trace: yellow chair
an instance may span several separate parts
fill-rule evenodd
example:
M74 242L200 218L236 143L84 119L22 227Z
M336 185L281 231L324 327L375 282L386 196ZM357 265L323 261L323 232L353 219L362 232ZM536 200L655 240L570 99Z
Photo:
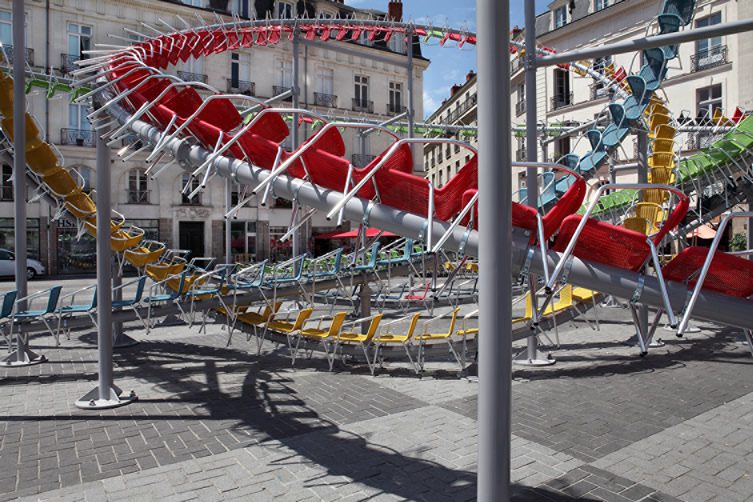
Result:
M322 329L321 324L324 317L318 319L318 323L317 328L304 328L298 331L287 334L288 342L291 349L291 366L295 363L301 340L303 339L304 343L304 354L306 351L308 341L315 341L322 345L328 362L330 371L333 369L335 355L334 348L336 344L336 340L341 330L348 312L339 312L334 315L328 328ZM292 338L295 338L295 346L292 345ZM308 357L310 358L314 351L310 351Z
M58 165L59 160L56 155L48 144L42 143L31 149L27 149L26 154L26 161L31 170L44 177L50 176L64 169Z
M31 115L27 112L25 115L25 147L26 151L36 147L44 143L40 136L40 131ZM14 122L12 116L8 116L2 120L2 128L11 142L13 141L14 135Z
M66 198L64 206L69 213L79 220L85 220L96 215L96 206L94 202L88 194L79 191Z
M654 139L665 140L674 140L676 133L676 129L669 125L660 125L654 130L649 133L649 137Z
M650 225L649 234L657 233L664 220L665 212L659 204L651 202L641 202L636 204L634 211L636 216L644 218Z
M378 360L380 369L383 364L383 354L379 351L383 346L396 345L402 345L414 370L419 374L419 369L416 364L410 351L410 347L414 333L420 318L421 312L411 315L383 325L378 335L374 337L373 341L374 347L374 356L373 363L375 366ZM410 323L407 331L403 334L393 333L386 329L394 324L402 322L408 319L411 318Z
M143 269L146 265L158 262L165 250L165 244L157 241L144 241L137 249L128 249L124 251L124 259L129 263L138 269Z
M670 169L654 168L650 168L648 174L648 179L649 183L655 184L659 184L674 185L675 181L675 175L674 170Z
M668 192L664 190L653 189L643 190L643 198L644 202L649 202L661 205L669 200L670 197Z
M664 168L673 169L675 166L675 159L674 154L670 153L659 153L657 152L648 157L648 166L652 168Z
M432 322L442 318L447 314L429 320L424 323L424 332L414 338L419 342L417 359L419 370L423 373L425 362L425 352L426 342L431 341L446 341L450 352L453 356L460 367L460 372L464 371L464 361L465 357L460 355L455 348L451 338L455 331L455 325L460 308L456 308L452 311L449 328L447 332L432 333L428 332L429 327Z
M649 235L649 231L651 226L649 222L645 218L641 217L637 217L629 217L624 219L622 223L623 227L645 235Z
M661 153L674 154L674 147L675 143L673 139L655 139L651 145L653 153Z
M43 175L43 180L53 194L60 198L66 198L77 195L81 190L74 179L66 169L62 168L47 175Z
M173 258L172 262L165 262L148 265L145 269L146 275L153 279L156 282L161 282L171 276L178 275L183 271L186 266L186 262L181 258Z
M0 81L0 113L5 116L12 116L13 112L13 83L12 79L7 77L3 74L3 78Z
M282 334L288 335L289 334L297 331L303 328L305 322L306 322L313 312L313 308L309 308L300 310L294 322L292 323L280 320L274 320L275 315L270 317L265 324L265 333L269 330Z
M650 116L649 125L650 130L655 131L661 125L667 125L671 123L671 118L668 114L660 113L659 106L658 108L653 110Z
M336 353L339 348L343 358L342 351L343 346L352 345L358 345L362 350L371 373L373 376L375 368L368 354L368 349L371 342L376 333L382 318L383 314L379 313L371 317L360 319L347 324L350 326L355 326L370 321L370 325L365 334L353 331L341 331L339 335L335 338L335 345L332 352Z
M263 326L279 312L283 302L277 302L272 306L266 303L262 312L246 312L247 306L237 306L233 307L234 314L229 327L228 340L228 345L230 345L232 335L235 328L235 323L239 321L246 325L250 325L253 329L253 334L256 338L257 348L257 355L260 354L263 345L264 337L259 335L259 329ZM250 340L251 335L248 334L246 340Z
M112 250L116 252L123 252L127 249L137 246L141 241L145 234L144 230L137 227L132 227L129 229L121 229L112 234L111 241Z
M573 307L583 318L589 326L596 331L600 330L599 320L597 312L597 301L598 292L586 288L578 287L574 287L572 293L572 298L575 303ZM581 312L578 308L577 304L586 302L591 300L592 304L595 324L595 328L591 324L584 312Z

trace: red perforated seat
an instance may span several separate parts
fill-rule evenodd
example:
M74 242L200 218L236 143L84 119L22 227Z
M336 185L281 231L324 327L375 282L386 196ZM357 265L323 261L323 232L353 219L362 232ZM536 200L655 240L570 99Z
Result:
M601 263L628 270L639 270L650 254L650 249L646 241L647 237L641 233L600 221L589 219L584 228L573 251L574 255L584 260ZM554 251L563 252L574 235L583 215L573 215L564 218L559 232L552 247Z
M717 252L712 261L702 288L727 295L743 298L753 295L753 261L737 256L722 252ZM690 287L695 287L696 282L695 277L702 267L708 255L709 249L704 247L690 247L683 250L670 262L662 268L665 279L678 282L688 282ZM689 280L692 275L693 279Z

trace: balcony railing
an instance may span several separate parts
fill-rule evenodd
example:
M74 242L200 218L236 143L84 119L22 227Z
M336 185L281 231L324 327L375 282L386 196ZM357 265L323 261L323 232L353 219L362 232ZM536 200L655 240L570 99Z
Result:
M93 147L95 146L95 133L90 129L83 129L61 128L61 136L60 145L71 145Z
M314 105L331 108L337 108L337 95L328 94L324 93L314 92Z
M375 159L375 155L361 154L352 154L352 163L354 167L362 168L366 166Z
M132 204L149 204L150 198L150 190L127 190L127 203Z
M511 61L511 74L513 74L520 70L524 69L525 65L525 56L520 56L522 57L517 57Z
M352 110L361 112L374 113L374 105L373 101L364 100L360 99L352 98Z
M80 60L85 58L80 55L76 55L64 53L61 56L61 69L62 73L66 74L78 69L78 65L76 63Z
M400 104L392 103L388 103L386 107L387 113L388 114L400 114L405 112L406 111L406 107Z
M525 148L521 148L516 150L516 162L527 161L526 150Z
M516 103L515 107L516 115L520 116L521 115L526 112L526 102L524 101L520 101Z
M610 89L604 85L598 84L593 84L590 86L591 92L591 100L600 99L598 98L606 97L610 95Z
M476 106L477 102L477 95L475 94L467 97L464 101L460 101L458 106L453 110L449 110L447 120L451 123L458 121L462 117L468 112Z
M568 106L570 106L573 102L573 94L571 91L569 94L553 96L551 99L551 110L554 110Z
M204 74L190 72L178 70L176 75L181 79L185 81L196 81L204 83L207 83L208 79L208 76Z
M726 64L728 62L727 55L728 57L727 45L709 48L708 50L698 52L691 56L691 72L696 72Z
M277 85L273 85L273 95L276 96L292 90L292 88L288 86ZM292 101L292 96L285 98L285 101Z
M3 45L3 49L7 58L9 64L12 64L14 55L14 47L11 45ZM34 66L34 50L31 48L25 48L25 60L30 66Z
M251 96L255 96L255 82L246 81L240 80L227 79L227 91L230 93L236 93L243 94Z

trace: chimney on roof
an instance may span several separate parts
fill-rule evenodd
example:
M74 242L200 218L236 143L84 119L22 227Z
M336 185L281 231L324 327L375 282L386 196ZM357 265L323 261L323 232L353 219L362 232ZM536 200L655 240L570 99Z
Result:
M399 22L402 22L403 16L403 7L402 0L389 0L388 7L388 20Z
M451 87L451 92L450 96L452 97L453 96L463 87L461 86L456 84Z
M468 82L476 75L474 71L472 70L471 70L467 73L466 78L466 82Z
M516 39L524 30L516 25L512 30L511 33L511 37L512 39Z

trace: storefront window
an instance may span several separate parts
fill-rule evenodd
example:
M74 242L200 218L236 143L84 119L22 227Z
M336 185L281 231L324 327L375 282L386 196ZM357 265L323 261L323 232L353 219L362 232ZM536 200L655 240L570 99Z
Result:
M270 227L270 257L271 261L283 261L292 257L292 238L284 241L279 240L284 236L288 229L287 227Z
M40 260L40 220L35 218L29 218L27 221L27 251L29 257ZM0 247L14 252L14 239L15 235L14 228L14 218L0 218Z
M248 263L255 261L256 249L256 222L252 221L233 221L231 224L231 252L234 260L243 263Z
M60 221L57 230L57 244L58 272L61 274L96 273L96 239L87 233L76 239L77 230L75 226L66 222Z

